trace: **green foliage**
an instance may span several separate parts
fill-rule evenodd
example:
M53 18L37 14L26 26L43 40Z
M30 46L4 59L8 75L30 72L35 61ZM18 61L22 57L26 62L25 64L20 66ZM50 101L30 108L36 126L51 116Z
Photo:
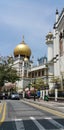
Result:
M57 83L55 82L59 83L61 82L61 81L59 77L54 77L51 79L51 83Z
M0 87L2 87L3 86L5 82L12 82L13 83L17 80L19 80L19 78L17 74L17 71L14 69L12 67L7 60L2 58L0 65Z
M32 83L32 87L36 88L37 89L42 89L44 85L44 83L43 79L39 78L41 79L36 79L35 82Z

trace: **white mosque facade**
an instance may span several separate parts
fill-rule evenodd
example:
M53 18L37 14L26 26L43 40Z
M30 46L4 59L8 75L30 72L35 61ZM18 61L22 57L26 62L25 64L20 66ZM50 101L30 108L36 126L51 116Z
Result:
M54 58L53 56L54 60L54 76L56 76L60 78L61 82L61 89L63 90L64 85L63 87L64 83L64 7L60 15L59 14L57 9L56 12L56 21L54 25L53 32L53 46L54 54L53 52L54 56L53 54Z
M45 57L41 57L43 58L38 59L38 65L34 66L33 63L35 61L30 60L31 53L31 49L28 46L24 41L24 37L22 41L19 45L18 44L14 50L14 55L15 59L14 62L13 67L16 68L17 71L19 76L20 76L20 81L16 81L16 86L18 87L18 91L22 91L26 86L36 79L41 78L45 81L44 82L49 84L49 89L51 90L53 87L54 86L52 82L51 83L51 78L54 78L55 77L60 79L61 88L63 91L64 87L64 7L60 15L59 14L57 9L56 12L56 20L54 24L53 30L52 34L50 31L47 35L46 38L46 43L48 47L48 54L47 58Z

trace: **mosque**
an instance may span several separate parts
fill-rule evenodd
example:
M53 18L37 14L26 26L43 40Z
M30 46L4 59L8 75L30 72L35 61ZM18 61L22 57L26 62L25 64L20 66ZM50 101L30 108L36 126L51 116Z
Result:
M18 88L17 87L18 92L20 92L24 90L28 85L35 81L35 79L37 79L42 78L46 83L47 79L47 76L45 76L49 74L47 74L48 72L48 67L46 65L47 61L47 57L43 57L39 59L38 60L38 65L34 66L33 61L34 60L30 60L31 53L31 49L29 47L25 42L24 39L24 35L22 41L22 42L17 45L14 50L14 56L13 69L14 67L17 71L17 73L20 77L20 81L16 81L16 85Z
M38 63L35 67L33 63L35 61L31 60L30 61L31 51L30 47L26 44L24 40L24 35L22 41L22 42L17 45L14 50L14 60L13 67L16 68L17 72L20 77L20 81L16 81L17 91L20 92L24 90L24 88L30 84L30 83L35 81L35 80L40 78L44 80L44 82L48 84L49 85L49 89L52 90L54 87L54 82L50 82L53 81L50 79L59 79L60 84L62 92L64 89L64 7L62 11L60 14L60 16L58 10L56 10L56 20L53 27L53 32L49 32L46 36L46 43L48 47L48 54L46 58L45 56L40 58L39 60L38 58Z

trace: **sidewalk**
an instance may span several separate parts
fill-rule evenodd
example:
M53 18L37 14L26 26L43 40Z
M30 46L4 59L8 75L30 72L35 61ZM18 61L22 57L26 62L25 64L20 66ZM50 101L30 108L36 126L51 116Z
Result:
M45 101L42 99L41 98L39 102L36 98L35 102L33 99L28 99L24 98L24 100L32 103L44 106L52 109L57 110L61 112L64 112L64 102L60 102L50 101Z

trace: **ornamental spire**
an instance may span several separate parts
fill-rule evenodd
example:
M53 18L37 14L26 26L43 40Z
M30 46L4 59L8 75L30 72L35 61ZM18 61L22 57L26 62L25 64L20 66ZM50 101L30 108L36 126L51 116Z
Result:
M22 41L24 42L24 34L22 37Z

